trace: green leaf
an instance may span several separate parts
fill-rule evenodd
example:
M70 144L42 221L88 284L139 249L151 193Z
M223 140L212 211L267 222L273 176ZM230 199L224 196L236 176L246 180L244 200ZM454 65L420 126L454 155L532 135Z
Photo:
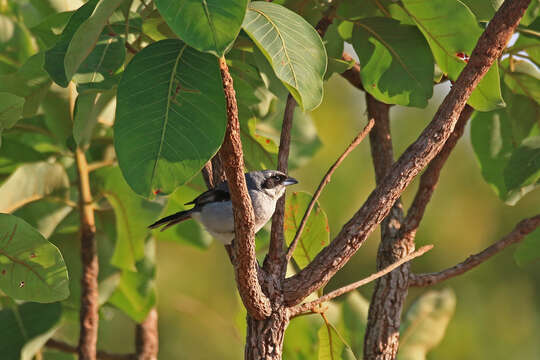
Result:
M14 34L15 30L14 22L7 16L2 14L0 14L0 44L2 43L6 43L10 41Z
M155 193L170 193L193 177L217 151L223 140L226 124L226 110L221 77L217 60L211 55L200 53L178 40L164 40L152 44L137 54L126 68L118 89L115 127L115 147L122 172L128 183L136 193L145 196L150 196Z
M504 180L509 192L518 191L522 194L532 191L535 187L540 186L540 136L536 136L524 140L519 147L516 148L509 160L507 165L504 170Z
M161 205L144 199L133 193L125 181L118 167L100 169L94 175L96 178L96 187L107 199L115 211L117 236L116 245L111 261L112 264L123 269L135 270L135 262L144 257L144 241L148 234L147 226L154 221L161 210Z
M40 232L43 237L48 238L52 235L56 228L71 212L73 208L60 202L46 199L33 202L17 210L17 211L12 214L23 219Z
M452 80L456 80L466 63L463 57L471 54L482 32L472 12L461 2L457 0L434 0L427 2L420 2L413 0L404 0L403 3L406 10L413 19L427 40L437 64L441 69ZM488 111L504 107L500 87L497 64L494 64L471 95L468 103L478 111Z
M359 58L362 69L360 73L364 87L370 94L382 102L407 106L425 107L433 92L433 72L434 66L433 59L428 46L421 33L413 26L400 24L397 20L386 18L366 18L356 21L353 32L352 43Z
M273 140L258 133L256 129L257 118L251 118L246 121L241 121L241 138L246 166L249 170L274 169L276 168L277 160L278 146Z
M319 347L318 356L318 360L351 360L356 359L350 347L346 343L342 336L338 332L334 326L327 321L318 331Z
M171 241L183 244L189 244L205 249L209 247L212 242L212 237L202 229L198 222L194 221L184 221L164 231L154 230L153 234L158 241ZM186 206L185 204L191 201L199 195L203 190L197 190L187 185L184 186L180 187L173 193L169 196L167 205L159 217L170 215L179 211L186 210L192 207L191 205ZM147 224L148 225L154 221Z
M369 303L358 291L352 291L346 298L342 305L342 319L345 329L348 333L350 341L351 348L355 354L363 354L363 350L364 338L367 325Z
M46 304L33 303L29 302L12 308L7 308L0 310L0 322L2 325L0 332L0 352L4 360L31 360L34 356L54 333L58 326L62 315L62 309L60 303Z
M65 56L71 41L74 35L83 22L91 16L99 0L90 0L71 15L68 23L64 29L58 42L50 49L45 52L45 62L44 67L54 82L63 87L66 87L71 79L66 77L66 71L64 65Z
M479 21L488 21L492 19L495 13L503 2L503 0L459 0L462 2L470 9Z
M0 173L11 173L20 165L24 164L24 163L41 161L46 159L47 155L39 152L24 143L10 137L4 136L0 150Z
M16 73L4 75L0 75L0 91L3 91L11 93L21 97L27 97L33 94L34 92L50 82L48 75L43 69L43 67L45 56L43 52L41 52L31 57L20 67Z
M50 15L44 20L37 25L29 29L36 37L39 43L41 48L49 48L53 46L60 40L61 34L73 13L72 11L62 12Z
M540 66L540 41L537 37L527 36L523 34L520 34L516 42L511 48L511 53L519 55L518 52L524 51L527 53L531 60L535 62L537 66Z
M413 304L407 312L400 331L400 348L397 359L400 360L425 360L428 352L439 344L454 313L456 304L456 298L454 293L451 289L446 289L441 291L428 291L418 298Z
M283 359L292 360L309 360L316 359L319 345L318 331L323 323L320 316L302 316L292 319L285 333L285 339L283 345ZM245 315L242 319L245 323Z
M68 82L78 70L81 65L93 51L108 20L114 11L120 4L123 0L100 0L92 14L80 25L73 35L65 54L64 61L65 75ZM109 37L108 46L114 37ZM96 58L101 58L105 55L101 55ZM122 49L124 49L123 43L121 44ZM122 57L120 63L124 62Z
M14 299L45 303L63 300L69 296L69 283L67 270L61 253L54 245L49 242L36 230L23 220L15 216L7 214L0 214L0 289Z
M538 17L540 14L540 2L536 1L531 1L526 11L521 20L520 24L525 25L523 26L528 26L538 19Z
M307 266L320 251L321 249L329 244L329 233L328 220L326 214L322 208L316 203L307 221L304 229L299 239L298 244L293 255L294 260L301 269ZM304 192L294 192L288 197L285 208L284 234L287 245L292 242L306 210L313 196Z
M95 92L79 94L76 100L74 114L73 135L76 143L80 146L85 146L89 144L92 137L95 126L97 125L99 116L106 106L108 105L115 95L115 90L102 93L95 93Z
M514 93L526 96L540 104L540 70L528 61L513 59L511 66L508 59L506 59L500 64L504 74L503 78L505 83Z
M525 237L519 245L514 254L514 258L517 264L522 267L531 264L540 259L540 228L537 229Z
M220 58L232 44L238 35L245 15L248 0L230 0L225 3L220 0L208 0L204 1L194 0L156 0L156 5L159 11L167 23L176 34L191 47L203 52L208 52Z
M43 162L38 163L21 165L0 187L0 211L9 213L30 202L38 200L48 195L53 194L65 199L67 195L66 191L69 186L69 181L66 173L63 167L59 164L54 164Z
M391 0L379 0L377 1L345 1L340 3L337 9L336 15L340 18L345 19L354 20L371 17L379 17L390 16L388 8L391 3Z
M150 238L147 242L145 248L145 256L143 260L139 261L135 272L124 270L119 284L116 290L112 295L109 302L120 309L137 322L142 322L156 303L155 280L155 242Z
M275 73L291 93L304 110L311 110L315 108L321 103L323 94L323 79L327 65L327 57L323 43L315 29L299 15L279 5L261 1L250 2L242 27L259 48L270 63Z
M10 128L20 119L23 111L24 98L14 95L10 93L0 92L0 135L2 130Z

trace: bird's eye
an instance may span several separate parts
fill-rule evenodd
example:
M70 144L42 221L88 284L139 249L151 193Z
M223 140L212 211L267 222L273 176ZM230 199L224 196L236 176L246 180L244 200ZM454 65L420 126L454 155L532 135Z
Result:
M273 177L277 182L282 183L280 182L284 181L284 176L279 174L275 175Z

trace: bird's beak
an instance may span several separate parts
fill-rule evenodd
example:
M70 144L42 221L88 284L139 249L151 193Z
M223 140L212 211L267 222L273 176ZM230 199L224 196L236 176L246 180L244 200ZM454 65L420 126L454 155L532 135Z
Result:
M285 186L293 185L298 183L298 182L295 178L289 177L282 183Z

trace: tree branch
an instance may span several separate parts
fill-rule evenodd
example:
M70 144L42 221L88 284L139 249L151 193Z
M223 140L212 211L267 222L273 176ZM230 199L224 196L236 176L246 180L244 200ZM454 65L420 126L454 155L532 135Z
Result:
M437 185L440 175L440 173L450 154L463 134L467 123L474 110L471 106L466 105L461 113L457 123L452 133L437 156L432 160L426 170L421 177L419 187L401 228L399 237L402 239L412 240L415 236L417 228L418 228L427 206Z
M365 203L345 226L334 240L316 256L312 262L293 277L286 279L284 286L285 303L290 306L298 304L305 297L328 282L338 270L342 268L363 243L367 237L386 216L395 202L417 174L437 155L450 135L467 100L474 89L493 63L501 54L531 0L507 0L501 6L478 41L469 61L439 108L432 121L417 139L392 167L389 173L370 195Z
M158 315L157 310L155 307L151 309L146 318L142 323L136 325L136 340L135 344L136 349L135 360L157 360L159 346L158 329Z
M99 305L98 300L98 276L99 268L97 254L97 245L94 237L96 231L94 215L94 211L89 179L89 171L88 166L84 152L81 148L77 147L75 151L76 166L78 175L80 223L81 239L81 255L82 267L81 290L80 325L80 332L78 348L79 359L84 360L96 360L98 323L99 319L98 312Z
M303 216L294 238L287 251L286 259L288 262L291 258L311 212L323 189L329 183L334 172L348 155L360 144L373 127L375 123L373 119L370 119L368 123L360 133L355 138L351 143L328 170L316 190Z
M526 236L540 226L540 214L536 216L523 220L516 225L514 230L497 242L493 244L481 252L477 254L469 256L466 260L454 266L439 272L419 274L411 274L409 278L409 286L422 287L433 285L448 279L462 274L470 270L484 262L510 245L520 242Z
M77 347L68 344L63 342L52 339L49 339L44 345L49 348L58 350L69 353L78 353ZM102 360L136 360L135 354L116 354L110 353L103 351L97 351L97 359Z
M381 270L363 279L340 288L333 291L322 296L317 299L310 302L300 304L290 309L290 316L293 317L312 310L318 305L331 300L344 294L354 290L371 282L382 277L391 272L405 263L411 261L411 260L424 254L433 248L433 245L426 245L402 258Z
M227 107L227 115L228 121L224 140L221 150L222 162L229 164L224 168L227 177L233 206L235 229L234 251L236 256L235 272L239 293L250 316L262 320L271 313L270 301L263 292L258 279L257 263L255 252L254 215L250 197L247 190L244 169L244 164L240 134L240 127L238 117L238 111L232 77L231 77L225 60L222 56L219 61Z

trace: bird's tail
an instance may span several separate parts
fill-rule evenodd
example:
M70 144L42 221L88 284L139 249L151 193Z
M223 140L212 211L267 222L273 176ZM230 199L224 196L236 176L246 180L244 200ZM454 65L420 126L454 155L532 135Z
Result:
M171 226L179 223L186 220L190 219L191 217L192 210L187 210L185 211L181 211L158 220L154 223L148 226L149 229L153 229L165 224L165 226L159 231L163 231Z

